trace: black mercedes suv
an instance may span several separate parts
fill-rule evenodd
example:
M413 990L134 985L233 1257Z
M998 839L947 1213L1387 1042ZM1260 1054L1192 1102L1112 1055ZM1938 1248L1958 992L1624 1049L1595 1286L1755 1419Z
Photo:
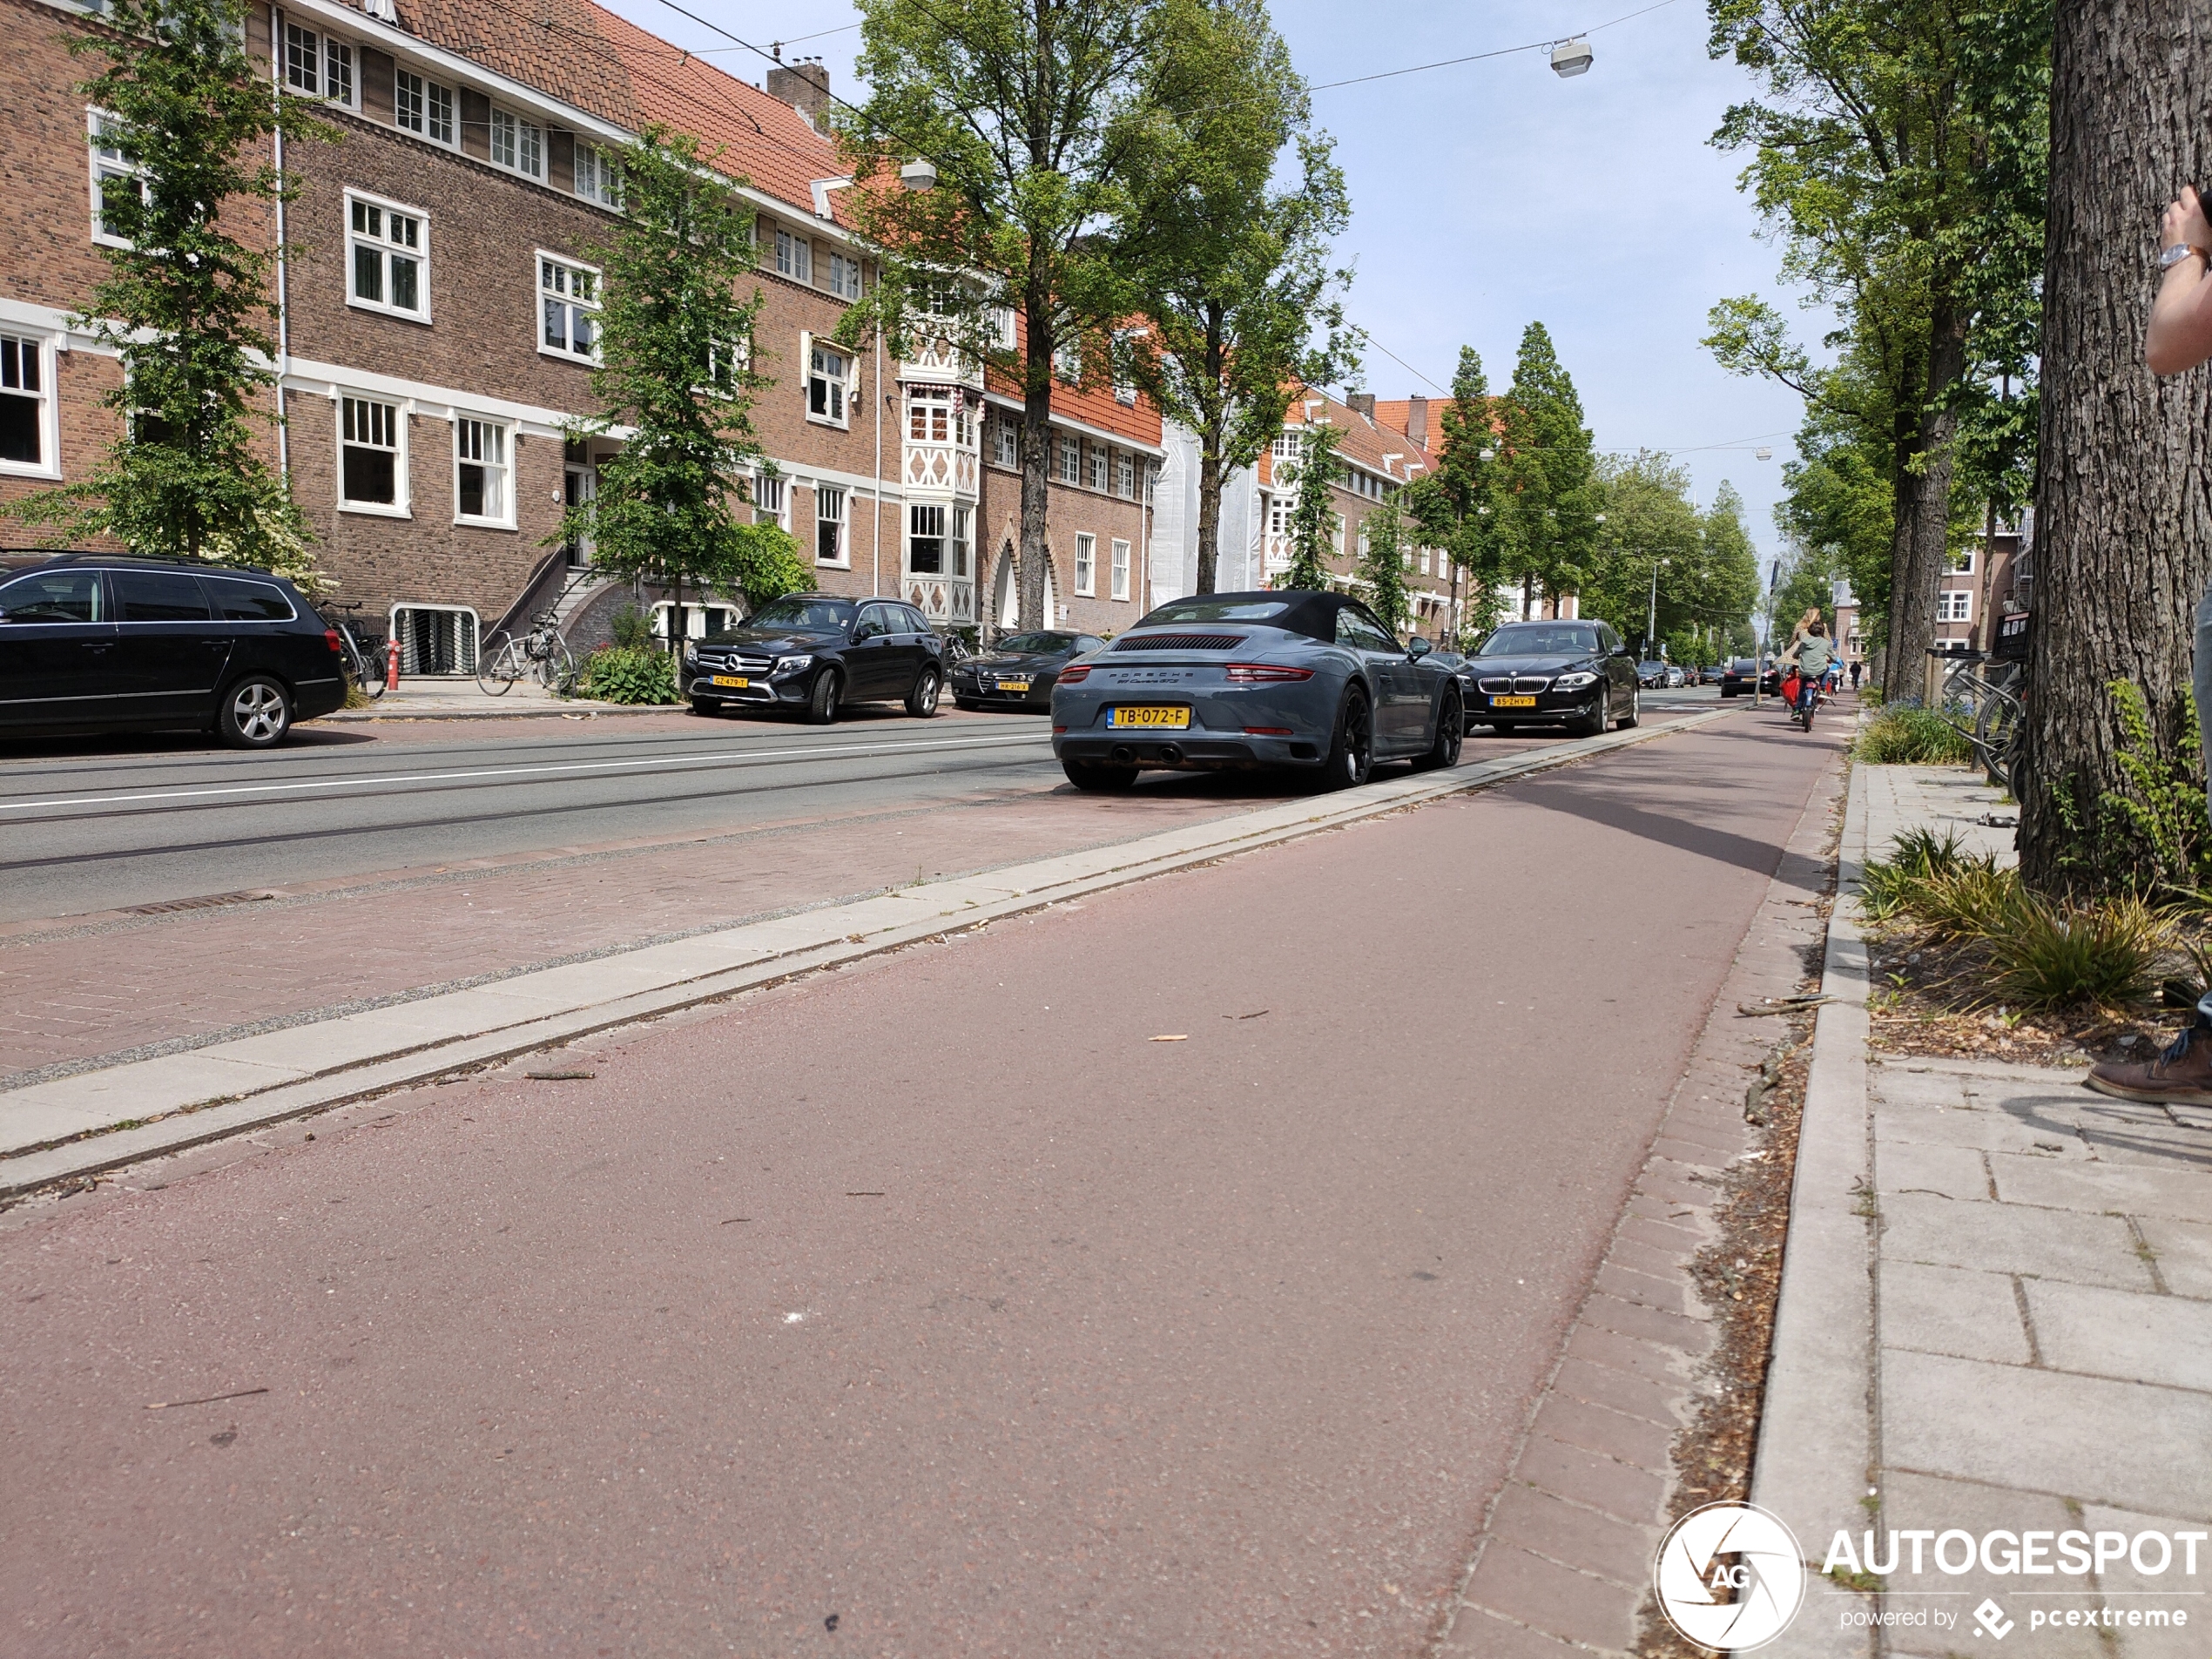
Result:
M944 643L919 609L889 598L855 599L819 593L786 596L767 604L738 627L713 634L685 649L685 690L695 712L713 715L725 708L771 707L799 712L816 724L829 724L846 703L897 699L917 718L934 715L945 681Z
M329 712L343 705L345 693L339 637L291 583L264 571L120 556L73 554L0 571L0 736L121 729L209 730L231 746L262 750L283 741L295 722Z

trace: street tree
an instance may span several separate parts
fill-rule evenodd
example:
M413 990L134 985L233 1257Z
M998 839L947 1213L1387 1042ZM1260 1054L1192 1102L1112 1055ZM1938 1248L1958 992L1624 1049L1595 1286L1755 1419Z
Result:
M1584 425L1579 397L1543 324L1532 321L1525 330L1501 414L1501 539L1504 580L1521 589L1523 617L1534 614L1538 597L1554 602L1596 577L1602 494L1596 480L1592 435Z
M1350 273L1335 266L1329 244L1349 223L1349 198L1328 137L1311 131L1306 90L1261 0L1176 0L1148 84L1140 158L1131 171L1131 201L1122 219L1118 262L1130 278L1130 309L1146 320L1122 337L1124 372L1163 411L1194 433L1198 454L1197 592L1215 591L1222 490L1225 477L1251 465L1276 436L1298 386L1333 384L1349 373L1354 360L1341 301ZM1285 149L1297 155L1289 184L1273 182Z
M1453 563L1454 583L1466 583L1466 597L1460 610L1460 645L1469 635L1487 632L1500 617L1499 592L1505 565L1501 489L1504 468L1499 457L1501 419L1480 354L1472 347L1462 346L1449 400L1435 406L1440 435L1437 466L1408 487L1406 509L1428 544L1441 549Z
M233 234L287 192L273 166L253 158L271 133L336 139L337 131L307 114L306 101L273 96L245 53L243 0L110 0L98 31L71 35L70 52L101 61L99 71L77 90L102 113L96 141L117 152L132 171L104 179L98 208L106 272L73 322L117 353L122 375L103 401L116 417L116 436L86 478L22 499L13 510L63 541L112 536L139 554L271 568L314 592L330 585L315 572L307 524L263 455L262 433L280 421L267 280L275 256Z
M1842 316L1835 343L1852 346L1879 394L1859 404L1857 419L1885 418L1892 510L1888 662L1916 665L1933 637L1936 595L1950 550L1954 475L1962 454L1999 475L2020 476L2019 415L1998 392L2006 381L2031 380L2047 144L2047 85L2050 0L1709 0L1713 57L1729 57L1764 83L1765 98L1731 108L1713 142L1751 154L1743 181L1787 244L1784 274ZM1716 307L1709 344L1729 368L1771 375L1812 395L1819 379L1771 308L1745 298ZM1960 445L1962 419L1977 441Z
M1408 524L1398 499L1393 496L1368 513L1361 523L1361 547L1356 571L1363 582L1362 597L1379 619L1395 633L1403 631L1411 620L1412 608L1404 578Z
M1022 478L1016 574L1021 627L1043 626L1051 401L1055 378L1096 381L1108 368L1112 328L1128 314L1130 287L1116 254L1126 243L1133 204L1132 170L1146 150L1147 94L1170 22L1167 0L972 0L949 8L938 0L862 0L858 73L872 90L864 108L840 110L835 130L854 179L853 212L880 256L880 284L847 318L848 337L874 328L900 353L916 335L944 341L1018 387L1024 405L1018 448Z
M1344 523L1335 509L1332 489L1345 470L1337 453L1343 435L1327 421L1310 421L1298 429L1300 442L1296 468L1295 493L1290 521L1291 564L1271 585L1283 590L1327 590L1333 583L1328 561L1339 546Z
M774 523L740 523L737 509L750 499L751 481L766 463L749 417L757 392L773 382L755 362L753 324L763 300L753 279L753 215L690 136L650 126L620 157L624 215L597 254L603 268L596 367L590 381L602 412L579 425L579 434L624 433L621 449L600 467L597 496L569 509L555 540L588 541L595 567L614 576L668 583L679 610L686 590L741 593L752 606L808 584L793 539ZM681 649L678 629L670 629L671 651Z
M2107 804L2130 793L2112 685L2136 687L2149 714L2158 766L2169 773L2195 774L2197 732L2189 708L2193 610L2212 568L2212 381L2202 370L2160 381L2144 365L2143 323L2155 281L2156 209L2212 166L2212 71L2204 59L2202 0L2087 0L2060 9L2053 63L2051 228L2045 264L2034 619L2029 667L2028 766L2020 780L2021 873L2040 887L2123 882L2151 865L2130 831L2131 817Z
M1640 655L1653 656L1656 640L1647 633L1656 593L1657 637L1664 637L1689 624L1707 623L1703 594L1704 531L1690 496L1689 473L1662 454L1644 450L1631 457L1610 455L1598 459L1595 477L1602 491L1603 523L1594 577L1581 590L1581 614L1609 621L1623 636L1640 641Z

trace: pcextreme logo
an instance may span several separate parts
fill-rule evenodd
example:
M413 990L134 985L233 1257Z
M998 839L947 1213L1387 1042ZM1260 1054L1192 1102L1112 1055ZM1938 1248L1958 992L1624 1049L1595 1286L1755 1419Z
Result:
M1786 1525L1772 1514L1750 1504L1716 1501L1693 1511L1675 1524L1661 1545L1655 1568L1655 1595L1664 1614L1685 1640L1725 1653L1747 1652L1770 1643L1790 1626L1804 1599L1805 1568L1796 1540Z

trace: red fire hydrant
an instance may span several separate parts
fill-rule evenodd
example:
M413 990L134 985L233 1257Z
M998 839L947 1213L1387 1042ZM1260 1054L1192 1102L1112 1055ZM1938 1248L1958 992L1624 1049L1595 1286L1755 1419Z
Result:
M387 656L387 669L385 685L387 691L397 691L400 680L401 644L396 638L388 639Z

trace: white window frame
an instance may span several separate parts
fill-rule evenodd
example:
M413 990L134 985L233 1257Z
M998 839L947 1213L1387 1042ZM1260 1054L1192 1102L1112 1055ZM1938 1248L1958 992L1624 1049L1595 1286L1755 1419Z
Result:
M1943 590L1938 595L1937 621L1940 624L1971 624L1973 594L1971 589Z
M573 192L586 200L614 211L621 211L624 199L620 162L610 150L579 140L575 146ZM587 172L590 179L587 186Z
M1059 451L1055 475L1059 482L1073 486L1080 486L1082 476L1081 440L1074 435L1062 434L1059 437Z
M811 237L779 226L775 232L775 267L778 273L795 281L813 286L812 266L813 249Z
M968 580L970 575L970 557L973 532L972 509L966 505L955 503L951 511L948 543L948 575L956 580Z
M814 489L816 529L814 562L817 565L845 569L851 567L851 549L849 538L849 493L845 488L818 484ZM825 557L821 552L823 527L833 529L835 556Z
M337 442L336 494L337 510L343 513L396 518L412 518L409 484L409 448L411 404L405 400L349 392L340 388L333 400ZM352 447L375 448L388 447L394 456L394 502L388 503L351 500L345 494L346 416L349 405L378 406L390 411L393 442L388 447L356 442Z
M1074 590L1076 597L1094 597L1095 592L1096 536L1089 532L1077 532L1074 537Z
M1123 499L1132 499L1136 493L1136 456L1123 451L1116 456L1114 479L1115 493Z
M1056 346L1052 357L1052 372L1056 378L1071 386L1080 386L1082 374L1082 355L1080 342L1071 342Z
M1019 427L1018 421L1008 416L1002 416L995 422L994 464L1003 469L1019 469Z
M279 82L283 90L299 96L313 97L347 109L359 111L361 92L360 54L351 39L334 39L326 30L303 26L287 17L285 23L285 36L279 46ZM294 59L295 36L310 42L316 57L314 87L303 86L293 78L297 65ZM341 78L332 75L333 46L341 51L345 66ZM331 89L335 82L342 80L342 89L335 93Z
M543 125L514 111L492 105L488 119L487 153L492 165L523 177L542 181L544 175L545 131ZM511 154L502 158L502 137Z
M906 388L907 412L906 437L908 442L951 443L954 440L954 389L948 385L911 384Z
M450 151L458 151L457 94L454 89L403 64L395 69L394 120L395 126L428 143ZM421 105L416 112L421 125L414 125L405 118L405 99L419 94ZM414 91L409 92L404 83L414 82Z
M780 473L760 472L754 475L751 483L750 493L755 513L755 523L772 523L788 532L790 526L790 496L788 479Z
M1087 461L1087 482L1089 488L1102 494L1107 492L1110 484L1111 459L1109 452L1103 446L1094 444L1089 447Z
M694 599L684 603L685 637L692 640L704 639L708 634L737 626L741 609L731 602ZM652 637L666 642L675 606L672 601L658 601L651 606L650 614ZM718 624L715 613L720 613L729 620Z
M1974 573L1976 552L1974 544L1969 543L1959 550L1953 556L1954 561L1948 565L1946 575L1969 576Z
M345 269L347 304L351 307L428 325L432 323L431 232L428 214L422 209L347 188L344 192ZM355 248L361 245L376 247L383 260L381 281L388 295L392 289L390 259L395 253L414 258L418 265L417 290L420 309L408 310L385 301L359 297L355 292ZM415 221L419 229L419 247L393 242L385 229L373 233L355 231L355 205L374 209L381 215L381 224L388 226L395 214Z
M1127 603L1130 598L1130 585L1132 546L1130 541L1121 538L1113 538L1110 543L1109 590L1111 600Z
M144 166L125 161L112 145L104 145L101 140L108 136L107 125L118 119L110 112L90 105L86 111L90 185L91 240L98 245L120 248L129 247L130 243L104 229L102 183L106 178L138 178L142 200L148 195Z
M539 354L570 362L596 364L600 361L600 332L598 320L604 297L603 275L600 268L561 253L541 248L534 250L533 268L536 298L533 324ZM564 307L563 339L574 341L576 315L579 311L588 314L592 322L592 343L589 352L578 352L570 346L556 346L547 342L544 312L549 300ZM579 298L574 280L580 275L590 278L591 297L588 300ZM570 280L563 286L548 285L547 266L557 267Z
M810 333L802 333L800 360L805 370L801 381L802 403L806 421L848 430L859 386L857 354L829 342L819 340ZM842 361L841 377L817 370L817 357L824 353ZM823 388L822 408L817 412L816 385Z
M41 460L36 462L0 459L0 476L57 479L61 477L58 421L58 401L54 383L58 355L54 337L9 326L0 327L0 334L17 346L17 378L22 379L21 363L27 356L37 385L27 391L19 386L5 388L5 395L14 397L35 397L38 404L37 417Z
M863 289L861 265L859 260L834 251L829 260L829 290L834 295L852 301L862 298Z
M456 411L453 421L453 481L454 522L456 525L509 529L516 528L515 443L517 434L514 423ZM464 512L462 506L461 469L467 465L479 466L499 477L500 513L472 516ZM466 452L466 445L473 436L480 448L485 437L496 440L498 458L488 461Z

